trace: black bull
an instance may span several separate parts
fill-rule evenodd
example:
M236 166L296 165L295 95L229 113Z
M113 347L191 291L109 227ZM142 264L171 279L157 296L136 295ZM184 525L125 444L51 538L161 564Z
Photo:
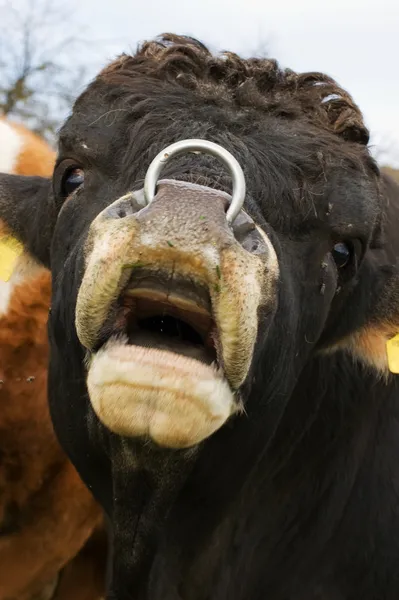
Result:
M392 339L399 331L399 189L380 173L367 148L368 133L350 96L325 75L281 71L273 61L212 56L202 44L190 39L171 36L144 45L133 57L123 56L100 74L77 102L60 135L58 156L52 180L0 175L0 217L35 258L52 269L53 287L49 326L50 343L49 392L52 417L59 440L107 515L111 531L108 598L162 600L395 600L399 599L399 392ZM168 163L153 202L144 208L140 201L145 173L153 157L170 143L188 138L210 139L231 152L244 170L247 187L244 209L230 228L225 218L232 184L216 159L187 153Z

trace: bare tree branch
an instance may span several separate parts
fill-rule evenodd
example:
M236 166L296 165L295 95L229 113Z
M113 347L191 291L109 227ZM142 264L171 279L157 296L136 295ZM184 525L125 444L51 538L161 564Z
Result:
M90 67L88 59L89 50L93 43L86 40L82 29L74 19L78 13L78 9L70 3L63 5L56 0L24 0L16 3L11 0L0 0L0 113L17 118L52 142L56 128L70 107L78 91L86 80ZM80 62L81 55L86 58L85 63Z

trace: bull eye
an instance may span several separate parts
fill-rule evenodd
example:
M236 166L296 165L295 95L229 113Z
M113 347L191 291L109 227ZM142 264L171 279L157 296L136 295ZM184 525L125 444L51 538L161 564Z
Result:
M80 168L73 167L67 170L64 175L62 179L61 190L63 197L67 197L71 194L84 183L84 171Z
M346 243L341 242L334 245L332 252L332 256L335 262L337 267L341 269L348 265L352 257L352 249L350 245Z

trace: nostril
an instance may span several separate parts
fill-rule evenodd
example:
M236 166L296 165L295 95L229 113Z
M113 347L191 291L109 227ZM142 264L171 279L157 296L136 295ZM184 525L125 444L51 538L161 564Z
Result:
M246 220L240 222L235 226L233 227L233 231L236 239L241 243L255 230L255 225L253 221Z
M121 219L126 217L130 214L136 212L128 208L125 201L121 202L117 201L117 202L109 206L106 212L106 216L111 219Z
M259 240L254 240L252 243L250 251L251 253L255 253L258 249L260 244Z
M248 214L241 210L233 225L233 232L236 240L245 250L252 254L262 255L268 252L267 246L260 232L257 228L254 221Z
M108 207L104 213L104 218L115 219L122 219L131 216L135 214L142 209L142 206L139 199L136 198L135 195L130 193L127 196L120 198Z

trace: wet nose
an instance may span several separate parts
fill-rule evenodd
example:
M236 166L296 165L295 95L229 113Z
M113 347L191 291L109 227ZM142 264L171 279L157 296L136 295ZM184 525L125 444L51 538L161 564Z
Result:
M161 180L157 186L157 192L152 202L137 212L133 216L133 212L141 199L144 189L137 194L133 194L130 205L126 204L122 207L113 207L110 212L128 217L130 212L142 237L158 246L173 247L189 247L193 250L208 244L218 247L234 242L234 236L227 222L226 215L230 202L229 195L220 191L189 183L170 180Z

